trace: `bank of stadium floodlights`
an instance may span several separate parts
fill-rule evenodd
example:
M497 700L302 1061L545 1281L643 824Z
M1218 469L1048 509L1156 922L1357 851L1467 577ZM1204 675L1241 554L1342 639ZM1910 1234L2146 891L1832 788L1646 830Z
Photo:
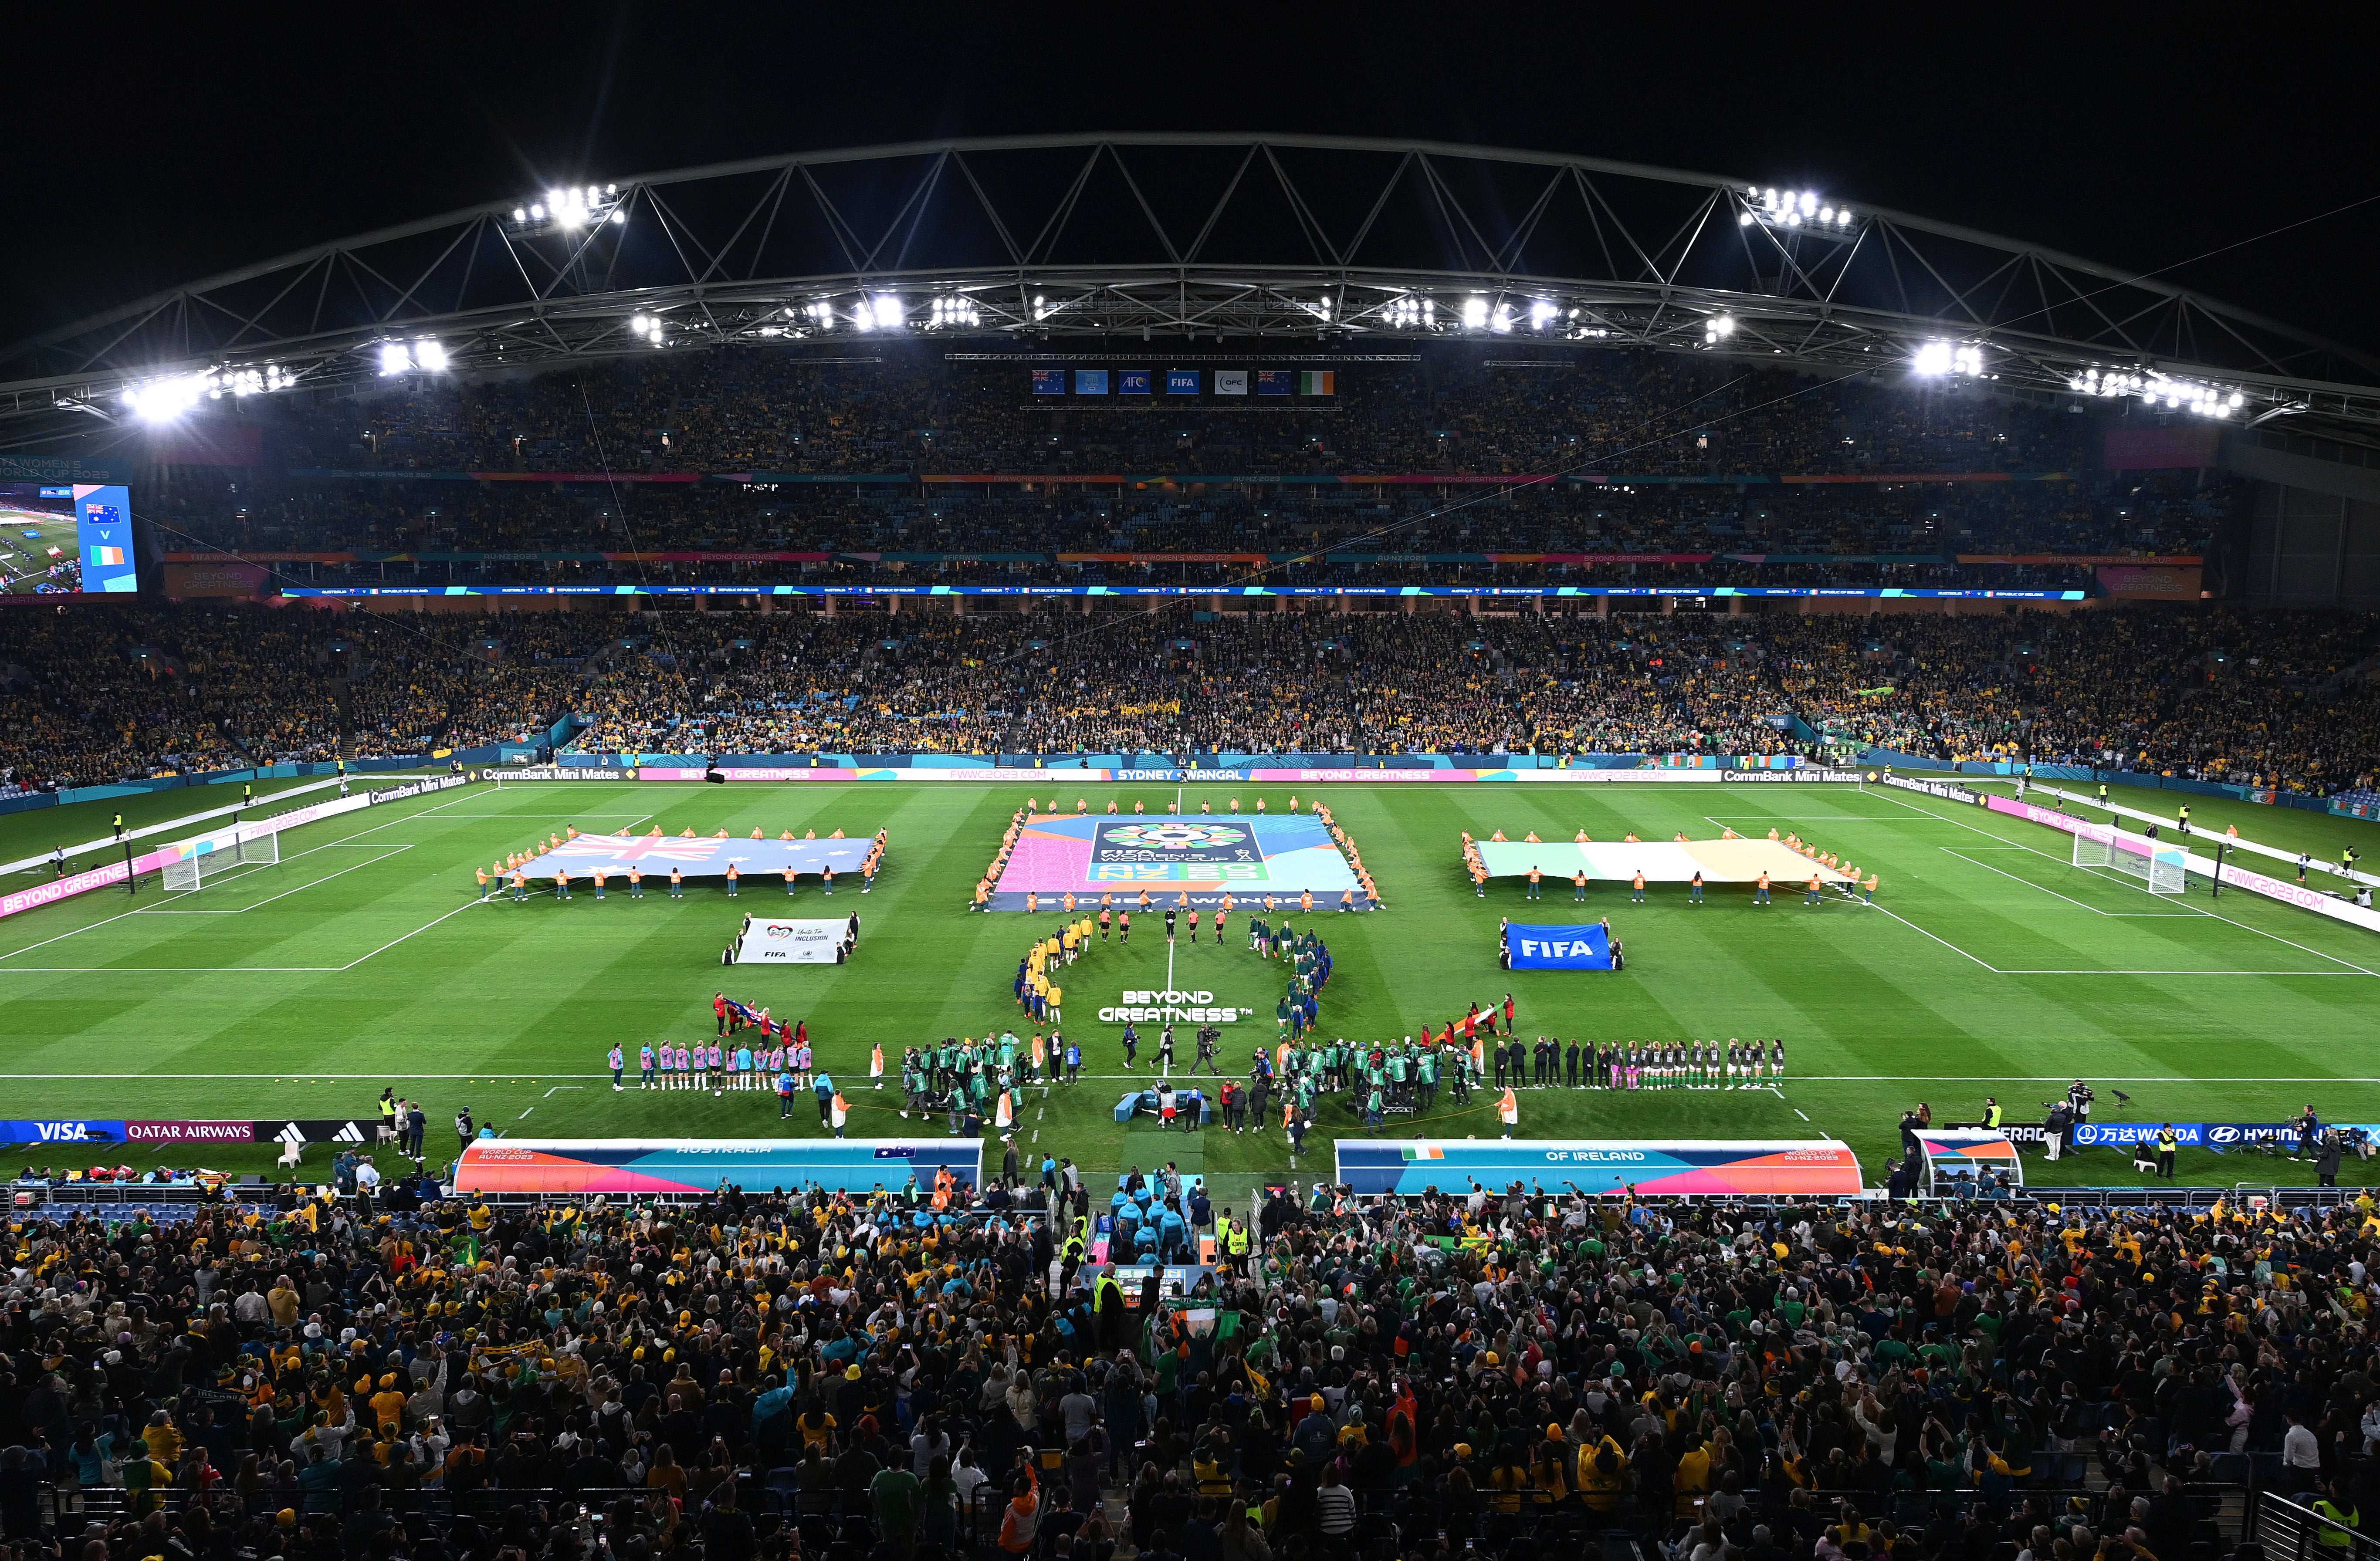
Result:
M1852 195L1555 153L1324 136L1117 134L950 140L795 154L551 188L310 248L151 296L0 350L0 417L78 412L162 420L212 398L347 391L377 381L730 346L825 357L866 356L888 338L941 338L953 352L1055 362L1109 345L1148 343L1150 357L1205 342L1222 354L1354 356L1463 337L1556 359L1594 347L1704 353L1818 372L1921 376L2036 395L2114 397L2165 415L2249 423L2288 416L2380 429L2380 362L2317 335L2151 279L2029 244L1864 204Z

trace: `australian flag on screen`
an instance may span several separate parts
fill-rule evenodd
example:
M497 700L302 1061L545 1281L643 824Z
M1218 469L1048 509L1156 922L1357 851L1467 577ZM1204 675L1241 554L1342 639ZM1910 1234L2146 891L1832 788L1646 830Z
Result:
M1293 371L1285 369L1260 369L1257 371L1257 394L1288 396L1293 393Z
M1066 370L1059 369L1037 369L1032 370L1032 390L1036 395L1062 395L1065 393Z

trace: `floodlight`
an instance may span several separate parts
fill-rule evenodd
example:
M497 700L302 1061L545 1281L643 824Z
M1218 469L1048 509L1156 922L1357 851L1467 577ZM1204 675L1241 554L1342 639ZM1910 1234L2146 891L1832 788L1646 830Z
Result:
M896 295L879 295L872 302L873 322L880 329L899 329L904 323L902 301Z
M423 338L417 342L412 349L416 365L425 372L443 372L449 366L449 355L441 343L432 338Z
M616 209L612 212L609 220L613 224L624 225L627 219L625 211Z
M546 208L540 203L532 203L528 209L528 218L533 221L541 221L545 214Z
M1466 328L1478 329L1486 327L1488 317L1488 303L1485 297L1475 296L1466 299L1463 307L1463 321Z
M153 423L168 422L192 408L208 392L212 376L204 374L180 374L160 378L128 389L122 397L126 407L144 421Z
M1751 212L1746 211L1739 212L1739 225L1751 225L1755 219Z
M400 374L413 367L410 354L405 344L398 342L382 342L379 352L380 372L384 376Z
M523 208L515 208L512 213L513 220L517 223L528 221L528 211Z
M1548 300L1539 299L1533 302L1528 312L1532 328L1542 330L1555 316L1558 311L1555 306Z
M1498 333L1509 333L1512 328L1514 321L1513 312L1509 305L1499 305L1495 309L1491 321L1491 328Z
M1934 340L1923 344L1916 349L1912 365L1914 373L1929 376L1948 374L1952 368L1952 346L1948 341Z

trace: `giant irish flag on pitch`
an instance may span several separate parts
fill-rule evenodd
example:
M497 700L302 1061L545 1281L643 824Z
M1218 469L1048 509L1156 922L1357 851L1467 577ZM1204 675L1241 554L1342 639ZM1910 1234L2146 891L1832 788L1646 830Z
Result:
M1335 393L1335 371L1301 370L1298 375L1299 393L1308 395L1328 395Z

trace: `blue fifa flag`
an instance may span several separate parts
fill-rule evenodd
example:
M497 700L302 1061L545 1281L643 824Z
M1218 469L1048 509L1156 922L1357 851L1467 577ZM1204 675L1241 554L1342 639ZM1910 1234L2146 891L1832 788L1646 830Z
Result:
M1117 393L1128 395L1149 395L1153 390L1153 371L1148 369L1125 369L1118 371Z
M1065 371L1058 369L1037 369L1032 371L1032 389L1035 395L1061 395L1065 393Z
M1257 371L1257 393L1261 395L1289 395L1293 393L1293 371L1284 369L1260 369Z
M1193 369L1167 369L1164 389L1168 395L1185 395L1196 396L1200 393L1200 371Z
M1107 394L1109 391L1109 371L1101 369L1076 369L1075 373L1075 393L1079 394Z
M1556 926L1529 926L1512 923L1505 929L1512 969L1612 969L1608 931L1599 924Z

